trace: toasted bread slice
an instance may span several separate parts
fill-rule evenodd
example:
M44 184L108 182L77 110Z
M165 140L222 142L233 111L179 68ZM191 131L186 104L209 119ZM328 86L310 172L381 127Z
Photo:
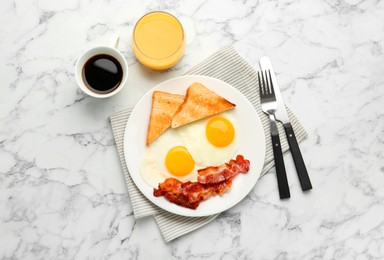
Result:
M173 94L165 92L158 91L154 91L152 98L152 106L148 128L146 144L148 145L166 130L170 127L171 123L172 117L179 107L183 102L185 97L182 95Z
M218 113L234 108L236 105L230 102L207 88L201 84L195 81L187 90L187 94L183 103L173 117L171 127L175 128Z

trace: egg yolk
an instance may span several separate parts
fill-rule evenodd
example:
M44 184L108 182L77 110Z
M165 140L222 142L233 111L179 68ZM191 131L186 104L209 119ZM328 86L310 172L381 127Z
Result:
M206 126L206 134L207 138L211 144L217 147L225 147L229 145L233 140L235 136L235 130L232 123L227 119L223 117L215 117L210 120L209 121Z
M166 157L165 162L166 167L169 172L170 173L176 176L182 176L186 175L192 171L194 169L195 163L191 155L187 149L183 146L176 146L169 150Z

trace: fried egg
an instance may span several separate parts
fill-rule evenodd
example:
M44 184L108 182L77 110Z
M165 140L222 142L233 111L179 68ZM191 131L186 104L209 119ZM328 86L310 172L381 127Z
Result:
M189 150L196 163L204 167L213 166L217 166L227 162L234 157L238 149L238 136L236 135L237 123L234 115L234 111L231 110L188 124L177 129L178 133L185 145Z
M236 134L237 124L233 111L229 111L213 116L179 127L175 129L168 129L147 147L140 165L140 173L146 183L155 188L166 179L172 177L184 182L189 181L197 181L198 174L196 170L211 166L218 166L232 159L236 154L238 147L238 138Z
M175 129L168 129L147 147L140 166L140 171L143 178L146 183L155 188L166 179L172 177L184 182L189 181L197 181L197 169L202 167L195 162L189 151Z

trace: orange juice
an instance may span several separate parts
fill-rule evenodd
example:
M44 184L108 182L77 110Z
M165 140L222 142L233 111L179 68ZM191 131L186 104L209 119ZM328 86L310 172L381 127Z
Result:
M133 51L138 60L145 66L152 69L159 70L167 69L175 65L181 58L185 49L185 37L183 28L180 22L171 14L164 12L156 11L158 12L152 12L145 15L139 20L135 26L133 33L132 45Z

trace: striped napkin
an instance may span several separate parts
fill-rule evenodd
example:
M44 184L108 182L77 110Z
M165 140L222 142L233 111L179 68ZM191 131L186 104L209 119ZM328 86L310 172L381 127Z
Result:
M266 136L266 155L265 164L261 176L265 174L274 165L273 154L271 144L269 124L269 119L261 110L259 97L257 73L234 49L232 46L227 46L214 54L201 63L190 70L186 75L204 75L219 79L228 83L239 90L244 95L248 98L255 108L261 120ZM136 219L142 218L148 216L154 216L156 222L166 242L170 241L205 225L216 218L219 214L203 217L186 217L173 214L161 209L145 198L135 185L131 178L125 162L123 143L126 124L133 108L129 108L115 113L110 116L111 123L117 148L128 189L134 215ZM291 120L298 142L302 141L307 135L305 130L292 112L288 108L288 114ZM287 152L289 148L282 124L279 124L280 140L283 153Z

